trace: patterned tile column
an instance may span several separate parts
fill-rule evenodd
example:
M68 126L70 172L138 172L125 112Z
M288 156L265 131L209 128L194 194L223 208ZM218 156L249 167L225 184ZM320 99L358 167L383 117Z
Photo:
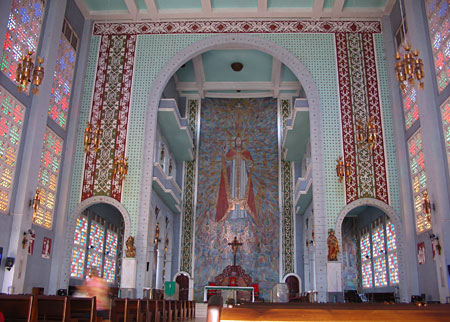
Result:
M282 276L295 271L295 258L294 235L293 231L294 227L293 216L293 181L292 166L291 162L281 160L280 169L281 167L282 193L282 206L283 204L282 213L282 250L283 272ZM280 104L282 127L282 131L283 135L286 127L286 121L291 115L291 106L289 98L280 100Z
M182 226L181 251L180 264L180 270L187 272L192 275L192 265L194 229L195 207L195 191L197 168L197 160L196 155L197 147L196 143L197 137L198 112L200 100L196 99L190 99L188 102L188 119L189 125L194 141L194 160L185 162L184 167L184 185L183 190L184 196L183 203Z

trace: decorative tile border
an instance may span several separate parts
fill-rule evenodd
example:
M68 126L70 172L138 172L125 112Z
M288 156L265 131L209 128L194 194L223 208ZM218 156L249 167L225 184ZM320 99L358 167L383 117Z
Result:
M114 34L119 35L144 34L191 34L216 33L220 34L235 33L339 33L381 33L381 23L378 21L340 21L304 20L276 21L270 20L268 21L187 21L165 22L121 23L95 23L93 30L94 35L110 35Z
M195 202L195 183L197 168L197 161L196 158L194 160L185 162L185 171L183 192L184 192L182 229L181 247L180 270L187 272L192 276L192 257L194 234ZM189 126L193 135L194 141L194 154L196 157L196 152L197 146L196 141L197 135L196 131L198 119L199 100L194 99L192 100L188 100L188 118Z
M379 94L373 34L360 34L338 33L334 36L336 40L337 60L341 109L342 134L344 151L344 159L349 161L352 169L349 181L345 180L346 202L350 203L360 198L375 198L389 204L388 191L381 111L381 106ZM371 154L365 147L359 147L355 139L357 129L356 116L368 118L373 117L377 135L376 145ZM364 115L367 111L368 115Z
M86 156L81 201L96 195L103 195L110 196L119 201L121 201L122 183L118 176L112 177L113 160L116 156L119 160L125 156L128 120L136 43L137 35L120 36L114 35L104 35L101 40L92 106L90 122L93 134L99 127L103 132L99 150L96 153L92 143Z

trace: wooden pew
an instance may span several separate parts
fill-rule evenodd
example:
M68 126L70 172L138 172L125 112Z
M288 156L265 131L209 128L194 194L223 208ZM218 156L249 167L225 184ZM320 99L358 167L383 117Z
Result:
M36 297L37 299L37 303L38 321L60 321L65 322L69 321L70 311L69 301L68 297L62 296L48 296L40 295Z
M70 321L88 322L97 322L96 301L96 297L88 298L69 297L70 315L69 317Z
M177 316L180 321L182 321L187 318L186 315L185 305L185 301L181 301L179 300L174 302L177 308Z
M146 300L145 307L146 305L147 315L147 321L156 322L161 322L164 315L164 309L163 302L158 300Z
M141 304L142 304L140 299L131 299L125 298L127 299L114 299L113 302L111 312L111 320L114 322L120 322L118 321L129 322L134 321L138 322L142 322L146 317L146 312L142 310Z
M0 312L2 312L6 321L11 320L23 321L32 322L37 322L37 316L36 297L29 295L0 295Z

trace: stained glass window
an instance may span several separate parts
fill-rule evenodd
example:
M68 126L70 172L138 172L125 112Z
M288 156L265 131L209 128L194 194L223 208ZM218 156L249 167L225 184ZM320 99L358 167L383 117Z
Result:
M79 278L83 278L85 258L85 251L87 238L88 224L88 220L86 216L82 215L77 218L75 228L74 241L74 245L72 257L72 264L71 277Z
M427 180L424 161L423 142L421 131L419 128L408 141L409 158L413 193L414 204L416 220L416 229L418 233L431 229L431 224L427 219L423 211L423 192L427 190Z
M386 262L386 260L385 256L379 256L381 257L374 258L374 275L375 279L374 281L375 287L380 287L387 286Z
M403 102L405 121L405 126L408 130L419 118L419 112L417 102L417 90L414 85L409 84L405 82L406 87L402 92Z
M59 171L62 151L63 141L60 137L49 128L47 127L44 137L44 143L41 157L37 188L40 192L40 205L37 212L33 212L33 223L48 229L52 229L53 216L56 200L57 188Z
M104 270L103 277L108 283L113 283L115 278L116 261L115 258L113 258L105 257L104 267L103 270Z
M45 4L45 0L14 0L8 20L6 34L3 47L3 51L1 59L1 69L11 81L15 81L17 65L22 57L29 51L36 53L38 45L44 13ZM28 93L28 88L23 89Z
M389 277L389 285L395 285L399 283L398 271L397 246L394 224L387 218L385 224L383 218L379 217L376 221L371 224L371 229L365 228L361 233L360 245L361 251L361 264L362 284L363 288L383 287L388 285L388 275Z
M440 92L449 84L450 80L450 12L448 0L425 0L429 29L429 31L435 66L435 73L437 80L439 92Z
M366 233L361 236L360 244L361 252L362 274L362 283L364 288L367 288L372 286L372 271L371 258L370 253L371 255L370 244L370 233Z
M71 277L79 278L83 278L84 269L85 255L85 250L81 248L75 247L73 249L72 259L71 272Z
M9 210L10 196L14 178L16 163L17 153L19 149L24 119L25 107L18 102L13 96L2 87L0 85L0 211L6 212Z
M74 242L77 245L81 247L86 247L87 233L88 220L85 216L81 216L77 218L77 219L75 231Z
M76 50L71 43L71 37L76 37L72 31L66 20L65 19L58 50L56 67L54 74L49 109L48 113L50 118L54 120L58 125L65 129L67 120L70 98L73 76L75 67ZM67 28L68 32L64 32Z
M91 224L89 241L89 245L90 249L94 249L96 251L101 252L103 251L104 233L104 227L98 223L93 221Z
M106 222L103 218L94 214L87 210L85 214L77 218L74 237L74 243L72 257L72 272L71 277L82 279L88 275L93 268L97 269L97 273L109 283L114 283L117 275L117 263L119 237L118 228L110 223ZM84 271L84 266L87 269Z
M441 106L441 111L442 121L446 151L449 169L450 171L450 96Z

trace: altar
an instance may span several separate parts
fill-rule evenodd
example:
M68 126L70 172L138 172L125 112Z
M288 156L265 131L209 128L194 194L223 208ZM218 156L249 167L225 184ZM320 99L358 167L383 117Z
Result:
M255 292L254 287L250 286L205 286L204 289L204 302L207 302L207 294L208 290L221 290L232 291L233 295L234 303L237 303L236 292L239 291L251 291L252 295L252 302L256 301L255 300Z

